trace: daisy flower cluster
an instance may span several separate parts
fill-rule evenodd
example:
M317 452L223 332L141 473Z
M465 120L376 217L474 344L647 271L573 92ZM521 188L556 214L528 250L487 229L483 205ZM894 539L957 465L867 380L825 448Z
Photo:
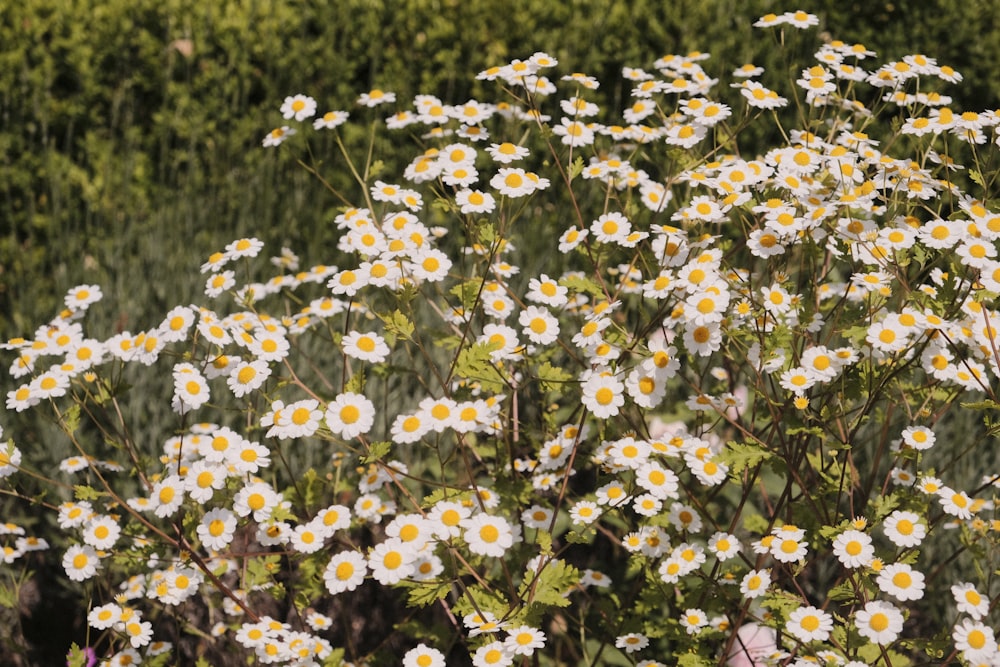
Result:
M203 262L204 304L177 305L149 329L99 339L84 335L83 315L103 294L96 284L70 289L65 310L27 338L10 339L8 412L52 407L74 451L53 471L37 470L13 438L0 453L0 483L15 489L21 475L73 492L54 507L63 572L96 592L86 620L110 648L106 660L146 659L180 643L161 620L196 610L219 646L257 664L323 664L486 665L550 664L611 654L637 665L892 665L936 655L945 662L1000 666L993 616L999 523L995 501L1000 474L980 452L991 445L1000 327L1000 216L987 189L997 172L998 116L994 111L958 111L944 92L961 74L919 53L878 66L865 45L825 41L782 91L752 62L725 73L705 53L667 54L621 72L630 97L625 109L601 108L594 93L601 83L541 52L478 73L503 99L449 104L430 94L402 106L393 92L375 88L355 100L358 112L403 146L418 138L400 174L373 171L338 142L357 187L338 194L338 246L307 270L287 247L267 264L276 274L259 277L260 239L238 238ZM155 442L135 437L114 406L128 398L123 378L148 366L163 372L177 428ZM262 146L286 151L349 122L351 112L323 111L314 97L293 94L280 107L283 125L267 134ZM753 25L781 43L820 19L797 11L763 16ZM10 522L0 533L7 567L50 545ZM982 411L990 428L956 438L959 410ZM742 132L764 124L778 142L749 151ZM396 611L404 597L408 616L359 618L356 607ZM101 438L78 428L92 416Z

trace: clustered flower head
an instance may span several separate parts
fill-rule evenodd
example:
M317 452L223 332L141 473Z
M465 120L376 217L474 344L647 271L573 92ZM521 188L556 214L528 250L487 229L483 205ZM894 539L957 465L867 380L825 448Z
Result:
M119 586L113 600L94 602L87 623L110 638L118 659L155 656L153 610L217 598L223 618L215 628L262 664L317 665L333 655L328 611L380 586L406 590L409 604L440 615L448 635L418 634L401 657L403 665L440 666L456 641L475 665L511 665L572 642L580 635L643 666L671 664L686 652L710 664L876 664L909 649L910 617L943 613L933 591L952 595L947 635L966 664L996 664L989 581L937 569L920 547L951 535L984 554L996 548L995 474L969 481L932 464L949 425L942 415L961 401L993 401L1000 360L997 353L1000 219L975 179L959 185L953 155L995 154L997 113L953 111L937 87L962 80L956 71L918 54L873 69L866 47L830 40L781 95L758 82L764 71L748 62L720 90L703 53L659 56L649 69L625 68L632 100L620 113L591 101L600 82L584 73L553 74L559 62L544 52L481 71L477 78L504 88L510 99L450 105L429 94L398 110L395 93L375 88L355 100L360 113L392 131L425 132L401 174L364 181L336 216L338 262L304 268L290 248L271 260L278 274L259 280L253 267L265 244L253 237L238 238L201 264L209 306L178 305L151 329L88 339L79 320L103 294L97 285L79 285L66 294L66 310L27 338L7 341L18 386L6 394L10 412L74 401L90 410L110 405L126 365L169 368L170 406L181 426L155 448L122 436L122 460L106 461L76 428L66 429L77 452L58 466L82 494L58 505L63 570L74 583L103 578ZM265 135L265 148L342 126L348 111L319 112L315 98L294 94L280 106L285 125ZM295 584L310 580L297 599L312 610L283 622L257 611L259 600ZM0 529L5 564L50 545L10 522ZM775 119L784 140L754 156L739 149L741 128ZM754 25L765 30L815 27L817 16L797 11L763 16ZM27 457L10 441L0 451L0 478L15 481ZM118 477L131 466L142 491L118 497ZM876 113L899 115L899 144L876 123ZM323 463L291 473L299 457Z

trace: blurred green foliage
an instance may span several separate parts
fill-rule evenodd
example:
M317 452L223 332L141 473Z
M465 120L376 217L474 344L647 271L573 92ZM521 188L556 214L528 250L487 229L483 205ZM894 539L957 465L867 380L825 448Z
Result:
M66 289L82 281L100 282L109 297L101 329L150 327L167 306L190 299L201 287L190 276L203 257L241 233L258 234L275 250L287 243L317 262L334 243L323 223L333 202L286 155L258 149L263 134L280 119L276 110L285 95L300 92L315 95L323 107L351 109L357 94L374 86L397 91L401 108L418 92L434 93L451 102L495 98L494 87L472 79L477 71L543 49L560 59L564 66L596 76L604 85L598 96L614 116L625 106L629 87L621 82L622 65L646 67L665 53L710 52L718 74L752 58L784 80L790 72L749 23L764 12L793 9L762 0L680 0L675 2L596 0L498 2L494 0L364 0L269 2L242 0L203 3L192 0L29 0L0 7L0 275L0 332L5 336L27 333L55 312ZM997 107L1000 85L991 74L1000 51L1000 26L981 17L997 15L1000 1L842 2L811 0L799 6L821 16L820 30L835 38L866 43L886 59L920 51L962 71L967 80L955 90L957 107L979 109Z

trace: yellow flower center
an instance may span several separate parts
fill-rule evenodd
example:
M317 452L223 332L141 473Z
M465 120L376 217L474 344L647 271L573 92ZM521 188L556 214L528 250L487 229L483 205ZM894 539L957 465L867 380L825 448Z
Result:
M355 569L353 564L347 561L339 563L335 570L335 575L338 580L343 581L349 580L354 574Z
M612 403L615 397L614 392L610 388L602 387L595 394L595 400L601 405L608 405Z
M877 632L881 632L887 629L889 626L890 621L887 615L881 612L877 612L870 617L869 626Z
M386 554L383 559L383 563L387 569L392 570L399 568L403 562L402 554L397 551L391 551Z

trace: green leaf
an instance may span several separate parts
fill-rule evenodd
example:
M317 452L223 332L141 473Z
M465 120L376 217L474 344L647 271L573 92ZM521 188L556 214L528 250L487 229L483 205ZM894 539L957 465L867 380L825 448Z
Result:
M559 281L559 284L568 288L578 293L587 293L598 298L604 298L604 293L601 289L595 282L584 276L578 275L563 276Z
M784 591L772 591L764 595L762 606L774 612L776 616L783 618L787 618L791 611L802 606L802 600L797 596Z
M758 443L750 442L739 443L731 440L719 455L719 460L728 466L730 474L737 476L745 470L755 468L772 457L772 453Z
M402 288L394 293L397 303L405 305L411 303L419 293L417 287L411 283L405 283Z
M246 581L244 585L248 588L252 588L267 583L272 583L274 575L280 570L280 555L276 554L252 558L246 560Z
M820 527L819 532L820 535L824 540L831 541L838 535L846 530L851 528L851 522L846 519L835 525L824 525Z
M987 399L982 401L974 402L961 402L960 405L962 408L974 410L1000 410L1000 404L995 401Z
M131 389L131 385L120 383L114 387L110 387L103 381L98 383L98 391L95 397L95 402L99 405L103 405L117 396L121 396Z
M677 663L678 667L709 667L715 664L715 662L705 657L695 653L685 653L677 658Z
M544 362L537 370L537 377L542 388L546 390L556 390L562 388L559 386L574 379L574 375L560 368L552 366L550 362Z
M100 499L104 494L96 489L86 485L74 485L74 494L77 500L88 501L94 501Z
M336 648L323 660L322 667L340 667L343 663L343 658L346 651L342 648Z
M827 594L827 599L834 601L844 601L853 600L856 596L855 588L850 581L846 581L830 589Z
M477 234L478 242L487 247L492 247L493 244L497 237L496 228L492 223L486 223L479 227Z
M826 434L821 427L809 427L800 426L796 427L791 427L786 430L786 435L790 436L803 435L808 435L822 439L826 437Z
M302 476L298 485L303 497L302 499L303 503L307 508L316 507L319 505L319 500L323 494L325 484L325 480L317 473L315 469L309 468Z
M9 587L4 584L0 584L0 607L11 609L17 608L18 604L18 593L15 587L11 586Z
M897 493L891 493L884 495L879 494L872 500L872 511L869 516L874 524L879 524L887 516L901 505L902 500Z
M454 604L453 611L460 617L478 611L491 612L498 616L504 616L510 608L509 602L499 593L489 591L479 584L466 587L465 594Z
M473 495L473 491L458 491L454 489L446 487L441 487L433 491L423 498L423 507L429 507L443 500L448 500L454 502L462 502L471 499Z
M464 281L453 286L449 291L450 293L458 298L463 307L467 310L472 309L476 302L481 290L482 282L480 279L473 279Z
M367 455L361 457L361 462L365 464L375 463L385 457L391 450L392 443L387 441L373 442L371 444Z
M167 667L173 657L170 651L151 657L144 657L142 664L145 667Z
M410 590L408 596L408 606L413 607L427 607L444 598L451 592L452 588L449 583L432 583L417 585Z
M578 155L575 159L570 167L568 175L570 181L574 179L581 174L585 166L584 162L582 157Z
M762 515L758 513L744 514L743 523L744 529L752 533L767 533L770 525L768 520Z
M580 574L578 569L558 559L548 562L536 578L529 575L522 584L519 597L524 600L529 594L530 589L534 585L534 593L532 597L532 604L561 607L567 607L570 603L568 596L569 592L580 583Z
M84 650L75 643L72 643L67 658L67 667L86 667L88 661L88 657Z
M538 529L536 540L541 554L545 556L550 556L554 553L552 549L553 541L552 534L545 530Z
M79 430L81 409L78 404L74 404L64 413L63 418L64 425L67 433L72 434Z
M405 340L411 340L416 326L411 322L407 316L397 309L392 314L380 316L384 323L386 331L394 334L397 338L401 338Z
M569 543L578 544L588 544L592 543L596 535L596 529L589 527L581 531L572 531L566 534L565 538Z
M458 348L463 341L463 339L456 335L444 335L434 331L433 339L434 345L437 347L448 350L453 350Z
M345 383L344 390L345 392L349 392L357 394L363 394L366 378L363 368L355 372L349 380Z
M497 348L496 344L487 343L476 343L460 351L455 366L455 376L478 382L483 390L489 393L496 393L503 390L504 385L500 380L500 376L490 357L491 353Z

